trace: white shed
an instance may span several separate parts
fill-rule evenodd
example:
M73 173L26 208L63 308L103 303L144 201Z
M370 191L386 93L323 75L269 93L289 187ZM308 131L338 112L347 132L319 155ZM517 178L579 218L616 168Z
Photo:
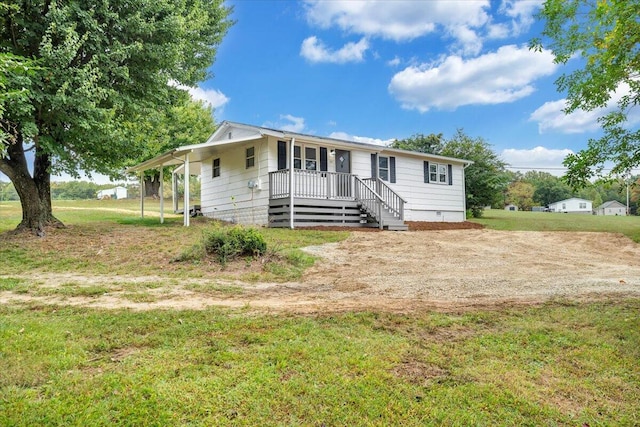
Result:
M617 201L613 200L614 201L607 201L595 209L596 215L604 215L625 216L626 214L626 210L627 210L625 205Z
M549 212L575 213L588 214L592 214L593 209L592 206L592 201L584 199L578 198L570 198L553 203L549 204Z

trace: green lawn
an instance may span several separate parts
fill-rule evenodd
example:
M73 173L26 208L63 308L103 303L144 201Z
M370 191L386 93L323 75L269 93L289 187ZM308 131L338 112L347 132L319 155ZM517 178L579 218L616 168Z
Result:
M591 302L552 301L543 305L449 312L424 311L403 313L369 312L321 313L310 315L260 313L247 309L155 310L141 312L41 305L36 302L0 304L0 425L23 426L177 425L434 426L500 425L557 426L640 426L640 298ZM137 201L54 202L54 212L68 227L50 231L46 238L5 234L21 220L18 203L0 203L0 295L79 296L90 298L110 290L102 284L63 283L55 289L24 277L24 272L40 273L107 274L136 301L148 301L156 283L121 282L118 277L157 275L164 286L195 278L194 291L218 295L239 292L233 285L216 283L220 277L262 280L288 280L310 264L298 247L345 239L349 232L261 229L270 246L280 255L270 254L273 270L265 269L260 260L242 262L229 272L210 262L175 263L172 259L196 243L210 223L198 218L185 230L180 217L170 217L162 227L156 218L138 219ZM638 218L576 216L559 214L489 211L479 221L492 228L511 230L568 230L613 231L637 237ZM147 203L148 212L157 212L157 205Z
M84 309L31 307L25 308L0 307L0 425L30 426L37 425L372 425L437 426L498 425L634 426L640 424L640 300L614 303L568 304L556 303L534 308L456 314L430 313L397 314L359 313L308 316L266 315L221 310L128 312Z
M602 216L558 213L526 212L520 211L516 212L501 210L485 210L482 218L469 220L482 224L491 229L504 230L537 231L581 231L623 233L635 241L640 243L640 216Z

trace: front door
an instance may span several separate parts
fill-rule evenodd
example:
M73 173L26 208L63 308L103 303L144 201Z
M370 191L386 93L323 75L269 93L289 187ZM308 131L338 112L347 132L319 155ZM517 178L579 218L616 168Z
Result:
M336 179L336 193L337 197L345 197L352 198L351 189L351 175L341 175L344 174L350 174L350 151L335 149L335 165L337 174Z

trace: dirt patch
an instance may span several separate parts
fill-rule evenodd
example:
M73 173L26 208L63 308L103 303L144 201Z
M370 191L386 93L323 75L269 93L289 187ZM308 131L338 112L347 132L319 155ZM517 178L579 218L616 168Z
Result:
M206 285L214 279L190 277L177 281L163 278L161 274L154 277L103 276L75 277L74 281L123 287L125 283L148 280L156 283L153 301L134 301L115 289L100 296L84 297L58 297L0 292L0 303L22 303L31 302L63 304L107 308L127 308L141 310L157 308L176 309L200 309L212 306L240 307L271 311L318 312L353 310L408 311L429 309L460 310L507 304L533 304L555 299L579 300L607 298L640 297L640 246L621 234L576 232L512 232L481 229L436 230L401 233L395 232L353 233L343 242L305 248L311 253L322 258L296 283L252 283L232 282L215 285L219 291L200 292L190 284ZM33 276L24 273L23 278L48 284L69 282L68 275L52 274Z

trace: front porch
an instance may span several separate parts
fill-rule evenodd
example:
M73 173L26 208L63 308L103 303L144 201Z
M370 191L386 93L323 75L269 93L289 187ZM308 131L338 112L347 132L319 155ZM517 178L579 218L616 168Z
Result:
M294 169L293 175L288 168L269 173L269 206L268 211L270 227L336 226L359 227L377 227L381 229L404 231L408 229L404 221L404 206L406 202L383 181L378 178L369 178L363 179L354 174L333 172Z

